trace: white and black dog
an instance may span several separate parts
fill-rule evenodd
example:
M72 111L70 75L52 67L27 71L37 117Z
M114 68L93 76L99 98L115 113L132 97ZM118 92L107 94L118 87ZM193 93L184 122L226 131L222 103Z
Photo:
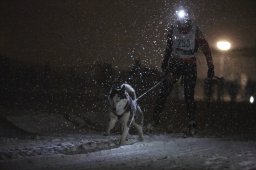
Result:
M139 136L139 140L143 141L143 113L137 103L135 90L128 84L122 84L121 87L114 88L112 87L109 94L108 99L111 107L110 116L110 121L105 135L109 135L111 130L115 127L115 124L119 121L120 121L122 128L122 133L120 141L120 145L124 145L129 133L129 128L130 128L132 124L138 130Z

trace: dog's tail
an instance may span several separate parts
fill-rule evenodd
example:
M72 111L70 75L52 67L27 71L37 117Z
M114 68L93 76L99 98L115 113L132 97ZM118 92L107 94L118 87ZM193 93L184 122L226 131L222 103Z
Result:
M126 83L125 83L121 85L121 88L125 88L126 91L132 99L133 100L135 100L137 98L136 95L134 88L130 85Z
M139 113L137 114L139 117L139 121L142 126L143 126L144 120L144 116L143 112L140 107L139 105L135 106L137 107L136 111Z

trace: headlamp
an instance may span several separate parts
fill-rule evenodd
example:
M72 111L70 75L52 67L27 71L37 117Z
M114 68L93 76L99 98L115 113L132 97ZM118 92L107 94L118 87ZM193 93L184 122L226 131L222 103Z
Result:
M187 13L183 10L178 10L180 11L176 11L176 15L177 15L179 19L184 19L187 15Z
M187 21L188 19L189 21L189 16L187 11L183 9L180 9L176 11L176 14L177 20L181 22L182 23L186 23Z

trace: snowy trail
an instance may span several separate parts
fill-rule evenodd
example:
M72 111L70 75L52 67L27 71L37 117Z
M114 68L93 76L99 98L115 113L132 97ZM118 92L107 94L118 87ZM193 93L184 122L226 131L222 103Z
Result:
M237 140L224 138L182 138L178 135L153 135L145 136L145 142L137 142L136 137L131 135L130 144L118 147L115 143L117 142L118 136L113 136L105 137L101 135L93 134L91 135L73 135L65 136L45 137L41 139L31 140L27 140L1 141L1 153L8 153L14 156L10 158L4 156L0 162L0 169L3 170L41 169L62 169L69 170L74 169L78 170L87 169L175 169L256 169L256 141ZM23 154L19 155L22 150ZM29 152L31 154L25 154ZM4 142L6 142L4 147Z

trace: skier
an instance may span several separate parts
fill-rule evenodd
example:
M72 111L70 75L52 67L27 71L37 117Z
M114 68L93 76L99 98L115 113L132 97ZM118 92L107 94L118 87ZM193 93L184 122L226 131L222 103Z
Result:
M212 59L211 51L207 42L199 28L199 27L193 24L191 18L188 13L185 9L182 9L178 11L177 10L175 15L177 18L174 25L171 26L168 32L167 44L164 56L161 67L162 71L167 77L161 85L160 93L159 93L154 110L153 117L153 126L157 126L160 122L160 115L164 108L166 100L172 90L174 84L178 81L181 76L183 77L184 85L184 94L187 112L189 121L188 124L188 128L186 131L185 135L189 135L192 136L197 133L196 110L196 104L194 98L194 91L196 83L197 75L197 67L195 54L198 50L199 47L205 55L208 67L208 71L207 75L210 79L214 77L214 67Z

